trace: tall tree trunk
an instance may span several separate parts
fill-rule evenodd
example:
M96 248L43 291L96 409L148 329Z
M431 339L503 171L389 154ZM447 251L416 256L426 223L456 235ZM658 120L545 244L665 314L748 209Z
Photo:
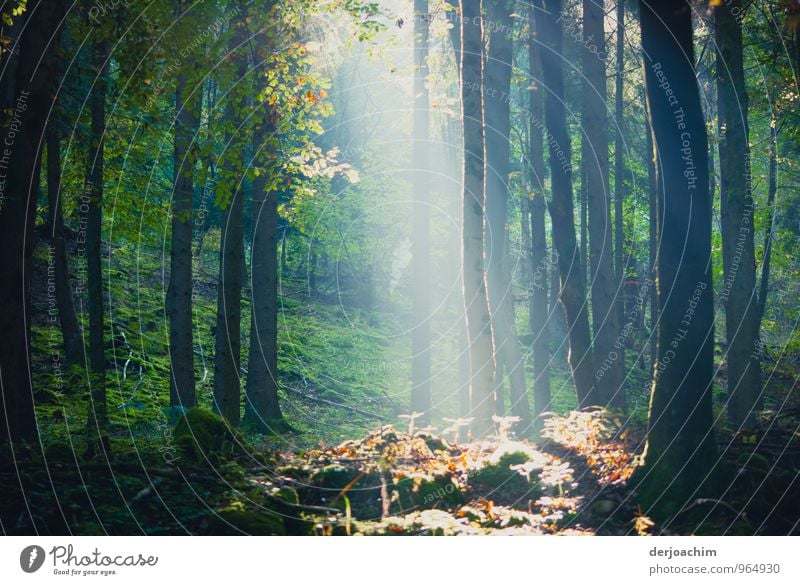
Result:
M461 249L461 221L463 217L462 179L463 166L459 156L460 147L456 144L462 139L459 135L460 119L450 119L446 125L445 138L449 174L452 183L455 187L454 196L451 202L451 213L457 218L454 233L449 243L449 250L455 257L459 256ZM470 365L468 349L465 310L463 300L460 294L453 297L456 323L454 329L457 337L458 365L458 408L459 418L464 419L469 418L470 408ZM461 54L460 41L460 32L454 35L451 28L451 37L456 46L455 54L457 62ZM462 426L459 430L459 440L465 443L468 439L468 426ZM453 283L460 275L460 266L455 266L452 272Z
M711 264L711 202L708 179L708 144L694 68L691 7L682 1L653 3L642 0L640 5L647 102L655 149L658 216L661 221L660 245L656 264L658 304L657 343L657 361L651 395L644 463L635 482L644 513L662 519L681 509L695 497L708 493L710 487L709 470L717 461L713 430L712 404L714 321Z
M649 221L649 253L648 257L649 269L648 279L655 282L656 274L656 260L659 248L660 226L658 215L658 190L657 183L655 153L650 122L647 116L645 122L646 142L648 153L646 162L648 173L648 199ZM650 315L650 334L649 338L650 354L649 368L655 367L656 359L656 334L658 314L658 308L657 291L655 286L651 286L649 295Z
M754 240L754 228L751 163L748 139L748 98L745 90L741 25L737 19L743 10L741 0L732 0L716 7L714 15L717 52L718 117L720 135L719 152L721 183L721 217L723 260L725 282L720 297L725 307L726 324L728 381L728 415L732 425L751 428L757 425L757 411L762 410L760 364L758 349L759 325Z
M243 169L244 143L239 135L242 122L242 105L245 101L241 96L241 86L247 72L245 49L244 21L237 19L233 24L237 31L231 35L229 50L235 61L235 85L229 94L226 109L226 127L233 129L227 136L223 165L223 183L231 191L218 195L217 199L227 202L223 212L219 256L220 260L218 290L215 348L214 398L215 410L231 424L237 427L240 421L241 392L240 375L241 351L241 301L244 255L243 224L244 196L243 185L244 178L237 169Z
M620 331L626 326L624 281L625 277L624 229L623 204L625 196L625 176L626 172L625 157L624 118L624 37L625 0L617 0L616 16L617 20L616 33L615 107L615 120L614 219L615 284L615 303ZM626 369L625 342L615 344L621 371L621 379L625 378Z
M176 111L173 163L174 180L172 208L172 229L170 255L170 274L167 295L167 310L169 318L169 341L171 372L170 387L170 406L190 408L197 404L193 359L192 274L192 232L193 228L192 209L194 182L195 154L193 146L200 121L200 108L193 75L194 69L191 63L185 63L178 74L175 97ZM185 0L178 0L179 8L185 4Z
M104 189L104 154L106 86L108 77L107 46L104 41L96 41L93 48L93 66L96 76L92 81L90 142L86 185L84 195L88 200L86 246L87 262L87 284L89 319L89 363L91 374L88 381L89 396L87 432L87 452L91 457L98 447L108 449L107 429L108 415L105 381L105 356L104 307L102 261L102 212Z
M584 270L582 273L583 278L591 282L589 270L590 268L588 224L588 211L587 174L587 168L582 159L580 170L581 174L580 187L578 192L579 204L579 222L580 242L579 240L581 265ZM585 141L585 137L581 136L581 142L582 148Z
M625 409L625 397L622 385L622 366L616 344L620 330L618 309L615 304L617 287L614 272L609 180L608 129L606 106L606 49L604 23L604 2L596 0L583 0L583 36L585 42L582 48L583 80L583 102L582 106L583 146L581 161L585 171L589 226L590 275L595 364L597 368L595 398L598 405Z
M768 189L767 204L768 215L764 230L764 245L759 286L758 307L758 313L759 341L761 323L766 307L769 288L769 281L772 247L774 235L775 204L777 191L777 181L778 177L777 158L778 120L777 115L773 113L770 125L769 159Z
M14 50L3 50L0 62L0 99L2 103L4 148L0 156L0 171L5 182L0 198L0 303L3 309L0 313L0 385L0 441L36 440L38 438L31 380L30 342L31 286L33 230L41 160L39 148L44 127L51 105L51 94L48 90L56 69L53 59L55 49L58 45L59 26L65 10L63 2L53 0L30 6L22 15L13 18L14 24L4 32ZM5 16L11 9L5 6L1 10Z
M531 191L530 209L531 259L532 278L530 284L530 300L529 319L531 331L534 336L533 347L534 377L534 430L540 431L543 425L541 415L551 409L551 397L549 363L550 359L548 320L548 275L549 263L545 226L546 203L544 190L545 174L543 127L544 108L543 91L541 84L541 66L540 51L536 44L536 39L541 17L532 5L529 9L529 23L535 23L536 27L531 26L529 44L530 83L529 96L530 103L529 148L530 164L529 168Z
M63 214L63 207L61 199L61 170L59 121L56 110L51 115L47 128L47 177L49 226L47 231L52 239L53 253L53 266L56 302L67 365L82 365L84 350L81 328L77 318L70 276L69 264L65 241Z
M520 200L520 215L521 255L519 269L519 280L527 286L530 284L532 276L531 271L531 251L532 247L531 234L531 201L532 185L530 184L530 176L524 178L523 185L524 194ZM526 135L525 141L529 147L530 140Z
M562 43L562 30L559 21L562 4L560 0L546 0L544 4L541 32L542 42L547 48L541 51L542 68L544 85L548 90L545 101L545 118L547 131L552 189L552 200L549 206L554 246L557 255L560 277L560 300L565 310L569 340L569 360L576 388L579 407L590 406L599 402L595 392L595 372L585 294L584 267L576 242L574 220L573 189L570 139L567 127L564 87ZM535 0L534 5L541 6L541 1Z
M427 79L428 73L428 40L429 18L427 0L414 0L414 39L413 124L412 185L413 195L412 218L412 319L411 410L422 414L421 419L425 425L430 421L431 397L431 343L430 312L431 308L430 289L431 285L430 264L430 228L428 160L429 156L429 124Z
M509 378L511 414L520 418L520 428L527 428L530 423L530 407L526 389L524 367L514 322L513 290L507 265L506 232L510 159L510 98L513 54L511 6L505 0L488 4L488 15L493 24L488 35L488 53L485 69L485 91L484 95L486 171L485 181L486 217L485 250L488 290L496 355L495 388L498 397L502 396L505 372ZM505 406L500 398L499 406ZM503 415L503 407L497 413Z
M260 432L268 433L282 430L284 425L278 394L278 340L277 319L278 297L277 202L279 192L266 186L269 173L276 172L274 153L263 150L271 148L275 129L274 114L264 103L261 123L257 126L253 136L254 157L269 167L253 180L252 213L251 288L251 323L245 410L245 421ZM264 40L262 34L255 38Z
M478 438L491 431L494 408L493 376L494 370L494 352L483 259L484 247L483 229L485 204L484 189L483 49L483 22L481 1L461 0L460 28L461 32L461 110L463 125L464 160L463 183L462 252L462 272L470 364L470 410L475 434Z

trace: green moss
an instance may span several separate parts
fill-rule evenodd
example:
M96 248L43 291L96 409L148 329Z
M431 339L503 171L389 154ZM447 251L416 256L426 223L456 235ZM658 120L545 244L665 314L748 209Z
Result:
M58 441L50 444L45 448L44 455L45 461L48 466L54 466L74 465L77 458L79 464L82 460L80 449L73 447L67 443Z
M287 502L287 503L296 505L300 503L299 498L297 491L289 487L283 487L273 494L273 495L278 498Z
M525 463L530 460L527 454L520 452L505 453L496 463L491 463L484 466L475 472L471 477L471 482L481 484L493 488L505 487L509 481L513 481L515 476L528 483L519 473L510 469L511 465L520 465Z
M478 470L470 476L470 483L479 494L490 498L498 503L515 503L520 499L535 499L542 495L541 489L538 482L530 481L516 470L511 470L512 466L521 465L531 460L527 453L519 452L510 452L502 455L496 463L489 463Z
M247 451L244 439L219 416L207 410L200 408L192 408L180 416L173 432L174 441L188 459L196 461L216 460L218 455L225 456L241 455Z
M417 475L404 477L395 481L393 488L393 500L400 511L416 508L426 509L457 506L463 503L464 499L461 490L452 477L444 475L429 476L425 475Z
M282 535L286 533L282 518L269 510L247 510L238 502L226 508L216 511L216 515L212 517L209 527L210 533L214 535Z
M360 473L358 470L349 468L339 464L331 464L314 471L311 477L311 481L314 485L325 489L334 490L342 490L356 478Z
M757 453L748 453L750 452L740 454L737 459L737 467L746 468L750 470L768 473L772 466L767 458Z

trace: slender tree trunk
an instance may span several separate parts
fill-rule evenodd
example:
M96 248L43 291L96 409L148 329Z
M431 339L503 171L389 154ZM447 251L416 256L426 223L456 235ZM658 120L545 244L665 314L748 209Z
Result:
M548 256L548 267L550 274L549 293L548 304L549 302L548 326L551 337L561 341L558 348L554 353L554 357L558 357L565 365L569 365L567 357L569 347L568 340L568 334L566 326L566 317L563 306L560 300L560 273L558 267L558 258L552 238L552 228L551 230L551 244Z
M52 54L58 45L59 27L64 11L64 2L54 1L39 4L14 19L14 24L3 32L16 50L3 50L0 59L0 100L2 104L2 131L4 148L0 156L0 171L4 176L4 187L0 196L0 299L0 332L0 399L0 441L38 440L31 379L30 343L31 283L33 232L41 159L39 150L40 142L51 103L51 94L48 90L56 69ZM2 7L3 14L7 14L10 8Z
M170 254L170 274L167 295L167 310L169 318L171 378L170 393L170 406L190 408L197 404L193 360L192 276L192 208L194 181L195 154L193 146L200 121L199 105L192 79L193 68L188 62L178 74L175 99L176 111L173 161L174 179L172 210L172 230ZM186 0L178 0L181 7Z
M770 126L768 191L767 202L768 215L764 230L764 246L759 287L758 308L758 314L759 340L760 338L760 329L766 306L769 289L769 281L772 247L774 236L775 203L777 191L777 144L778 132L777 128L778 120L774 113Z
M569 340L569 360L576 388L579 407L599 404L595 391L595 372L585 294L584 267L576 242L574 219L571 149L566 117L563 70L562 44L562 29L558 20L561 13L561 0L547 0L544 4L541 32L542 42L547 48L542 50L541 57L544 86L548 88L545 101L545 115L551 174L552 198L549 208L551 218L554 247L557 254L560 277L560 300L565 310Z
M448 168L450 172L452 183L455 187L455 196L452 200L452 213L457 220L453 236L450 242L449 251L456 257L460 256L461 246L461 224L463 216L462 180L463 166L460 160L457 144L460 140L459 132L460 120L450 120L446 127L446 148L448 156ZM454 308L456 321L455 331L458 339L457 347L458 353L458 391L459 417L464 420L470 416L470 364L465 312L465 306L460 294L454 298L455 304ZM461 53L460 42L460 34L453 34L451 28L451 36L453 43L457 43L455 53L457 61ZM459 429L459 440L463 442L468 441L468 429L465 425ZM461 266L456 266L452 274L453 279L459 278Z
M228 103L226 107L226 126L233 129L227 137L223 165L223 183L231 191L218 195L217 200L226 202L222 217L222 228L219 256L220 260L218 290L215 348L214 400L216 411L234 426L238 426L240 419L241 393L240 374L241 352L241 301L244 254L243 223L244 197L243 178L236 170L243 168L244 145L239 135L242 122L241 107L236 104L241 98L235 87L228 96ZM231 37L229 49L236 63L234 79L240 86L247 72L243 30L244 22L238 20L233 23L237 30Z
M531 199L532 185L528 184L530 181L530 177L524 178L524 194L520 200L520 227L522 256L520 260L520 279L527 287L530 283L532 278L531 269L531 251L532 247L531 234ZM525 141L529 144L530 139L526 137Z
M710 471L717 461L713 430L712 401L714 322L711 264L711 202L708 179L708 144L694 68L691 7L683 2L650 3L642 0L640 7L648 111L655 145L658 216L662 220L656 269L658 298L657 361L650 403L649 420L644 462L634 483L644 513L661 520L681 509L695 498L710 493Z
M470 362L470 411L474 421L473 428L476 436L480 437L491 431L495 400L493 390L494 352L483 259L484 247L483 229L485 204L484 181L483 55L483 20L480 1L461 0L460 28L461 32L461 103L463 126L464 159L462 237L462 273Z
M725 281L720 297L725 307L726 323L728 382L728 415L732 425L750 428L757 426L757 411L762 410L760 364L758 348L759 325L754 239L754 211L750 152L748 141L748 99L745 88L742 46L742 29L737 17L743 10L741 0L733 0L715 7L715 32L717 49L717 74L720 141L719 148L721 183L721 214L723 261Z
M53 266L56 302L67 365L81 365L84 357L84 349L81 329L76 312L70 276L69 264L65 241L63 209L61 198L61 175L60 136L57 113L53 111L47 127L47 176L49 227L49 234L52 239L53 253Z
M509 272L507 268L506 232L510 159L510 100L513 53L511 6L505 2L489 2L488 15L493 24L488 35L488 53L485 69L485 91L484 95L486 171L485 181L486 199L485 251L488 289L496 356L495 390L498 395L498 414L504 415L504 402L502 398L505 372L508 376L511 414L520 418L520 428L527 428L530 423L530 407L526 389L524 366L514 322L513 291Z
M103 42L96 42L93 48L93 66L97 76L92 80L90 140L86 186L84 194L88 201L86 244L87 260L87 283L89 318L89 363L91 374L88 381L89 395L87 434L87 452L91 457L97 447L108 449L107 429L108 421L107 399L105 384L105 358L104 307L102 261L102 213L104 189L104 151L106 86L108 77L107 56L107 45Z
M582 164L585 170L589 225L590 275L595 364L597 368L596 399L598 405L625 409L625 398L622 382L623 369L616 343L620 332L618 311L615 302L617 288L612 255L613 248L610 203L608 142L608 128L606 108L606 49L604 23L604 2L596 0L583 0L583 31L585 45L582 49L583 77L583 143Z
M412 371L411 410L422 414L421 421L426 425L430 420L431 398L431 339L430 316L431 306L430 291L431 285L430 262L430 228L428 160L429 156L429 126L427 78L428 74L428 40L429 18L427 0L414 0L414 34L413 135L412 188L413 192L412 225Z
M623 203L625 196L625 176L626 172L625 157L624 120L624 36L625 0L617 0L616 16L617 20L616 35L615 109L615 132L614 207L614 224L615 279L616 283L615 303L620 331L626 326L624 281L626 257L624 250L624 230ZM626 368L625 343L615 343L621 370L621 378L625 378Z
M530 210L531 264L532 276L530 284L530 302L529 319L531 331L534 336L533 347L534 377L534 429L538 432L543 427L542 413L547 412L551 409L551 397L549 363L550 359L548 320L548 274L549 264L545 224L546 204L544 188L545 175L544 144L542 131L544 112L543 90L541 84L541 67L540 52L536 42L541 17L531 5L529 12L529 23L536 23L536 28L530 26L529 57L531 76L529 93L530 107L529 142L531 199L529 203Z
M580 253L581 265L584 270L581 274L585 280L591 283L589 250L588 219L588 213L587 172L587 168L582 159L580 170L581 174L580 187L578 193L580 210L579 211ZM582 136L581 141L582 149L586 138Z
M252 215L251 289L251 318L250 343L246 389L245 421L261 432L267 433L282 430L284 425L278 394L278 333L277 324L278 290L277 191L267 187L268 173L276 172L273 152L263 150L270 148L275 128L274 115L265 103L263 114L263 122L257 127L253 137L253 145L256 159L267 163L268 169L264 170L253 180Z
M654 282L656 277L656 261L659 247L660 227L658 216L658 194L655 153L652 136L652 130L649 119L646 118L645 123L646 141L648 152L646 163L648 171L648 198L649 220L649 279ZM650 336L649 340L650 352L650 360L649 367L654 367L656 360L656 335L658 312L657 290L655 286L651 286L649 298L650 310Z

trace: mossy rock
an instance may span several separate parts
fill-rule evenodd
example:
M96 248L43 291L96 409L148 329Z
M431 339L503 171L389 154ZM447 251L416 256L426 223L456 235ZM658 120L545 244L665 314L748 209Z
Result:
M285 486L277 490L270 492L270 497L263 498L264 506L275 510L282 518L286 534L291 535L313 535L313 528L314 524L307 514L298 509L300 502L300 498L298 492L292 488ZM257 499L253 496L253 500Z
M449 452L451 448L449 444L443 439L439 437L425 433L425 434L420 433L416 436L423 439L429 449L434 453L440 451Z
M517 476L526 482L525 478L515 471L510 469L512 465L521 465L529 461L528 455L521 452L512 452L502 455L496 463L490 463L477 470L470 478L471 482L483 485L492 488L496 488L505 487L509 481L513 480L513 476Z
M418 475L404 477L395 481L393 488L394 496L393 500L400 512L415 508L427 509L457 506L463 504L464 498L461 489L451 477L445 475L427 476Z
M298 492L292 488L284 486L275 492L273 496L282 500L290 504L296 505L300 504Z
M497 462L487 464L470 476L470 483L480 494L488 497L497 503L503 504L508 503L516 503L520 498L529 499L535 499L541 496L542 492L538 481L530 481L516 470L512 470L510 466L521 465L531 460L525 452L509 452L501 456Z
M273 512L266 510L249 510L232 506L221 510L218 510L211 520L209 527L210 534L217 535L256 535L260 536L277 535L285 535L286 532L282 518Z
M172 434L176 444L190 460L201 462L207 461L216 462L219 456L233 456L246 454L247 450L244 438L237 432L223 419L217 415L207 410L199 408L192 408L180 416Z
M361 474L357 469L350 468L340 464L331 464L314 471L311 476L311 483L315 486L330 490L337 490L341 491Z

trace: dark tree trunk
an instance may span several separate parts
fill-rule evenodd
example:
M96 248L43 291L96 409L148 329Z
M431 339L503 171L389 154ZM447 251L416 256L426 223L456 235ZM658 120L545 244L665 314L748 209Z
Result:
M47 125L47 178L49 226L48 233L52 240L53 252L53 276L58 314L67 365L81 365L84 358L84 349L81 329L76 312L70 276L69 264L65 240L61 186L60 135L57 114L54 110Z
M596 375L595 402L599 405L625 409L625 395L622 386L623 370L616 344L620 332L618 311L615 302L617 288L613 262L613 248L609 182L608 127L606 105L606 49L604 23L604 2L596 0L583 0L583 35L585 42L582 48L583 80L583 104L582 109L583 141L582 164L585 170L589 226L590 273L592 313Z
M694 498L706 494L711 487L710 472L717 460L713 431L712 397L714 325L711 262L711 202L708 179L708 144L694 68L691 7L682 1L655 3L641 1L640 8L648 111L655 149L658 217L661 221L660 244L656 265L658 305L657 340L657 360L650 403L648 432L643 464L635 482L644 513L661 520L681 509Z
M197 404L193 360L192 271L192 209L195 161L194 142L200 121L200 108L196 88L193 81L193 66L186 62L178 75L175 98L176 112L173 163L174 180L172 208L172 225L169 286L167 292L167 310L169 318L169 337L171 370L170 391L170 406L190 408ZM183 6L185 0L179 0L179 6Z
M282 430L284 423L278 395L278 340L277 319L278 297L277 202L279 192L267 187L268 173L276 172L273 152L264 149L271 149L275 127L272 113L264 103L264 111L259 114L262 118L254 133L253 139L254 157L269 167L253 180L252 215L251 292L251 323L245 410L245 421L260 432L268 433Z
M751 428L757 425L757 412L763 408L761 393L760 356L757 350L759 334L754 237L754 210L750 153L748 141L748 99L745 88L742 45L742 29L737 17L743 10L741 0L732 0L716 7L714 14L717 56L718 117L720 135L719 152L721 184L721 216L724 282L720 297L725 308L726 322L728 389L728 416L733 426Z
M237 30L231 37L229 50L235 61L235 85L229 94L226 109L226 126L233 129L227 137L222 170L223 183L229 191L218 195L217 199L227 203L223 212L219 255L220 259L216 325L214 391L215 410L231 424L237 427L240 421L241 392L240 375L241 351L241 302L244 256L243 223L244 197L243 185L244 177L236 170L243 168L244 145L240 135L242 121L240 88L247 73L243 28L245 22L237 20L233 25Z
M464 156L462 238L462 272L470 364L470 409L476 438L491 432L495 401L493 389L494 353L483 260L484 245L483 230L485 205L484 186L483 52L483 20L480 1L461 0L461 49L460 62Z
M534 430L539 431L543 427L542 413L547 412L551 409L551 397L549 363L550 359L548 320L549 309L548 304L548 279L549 263L545 226L546 203L544 189L545 175L544 144L542 131L544 112L543 90L541 84L541 68L540 51L535 40L541 17L531 5L529 12L530 17L529 22L537 24L530 29L529 56L531 79L529 94L530 104L529 142L531 199L529 203L530 211L531 263L530 300L529 319L531 331L534 336L533 347L534 377Z
M30 6L4 33L16 50L3 50L0 65L0 96L2 107L4 149L0 156L0 174L4 175L4 186L0 200L0 303L3 309L0 313L0 379L0 441L36 440L38 436L31 383L30 339L31 279L34 219L38 189L44 127L51 105L50 85L56 69L53 54L58 44L59 27L64 11L64 3L55 0ZM2 8L3 15L10 10L6 7Z
M648 257L649 267L649 280L654 282L656 277L656 262L660 232L660 225L658 217L658 190L656 182L655 152L653 144L651 123L646 118L645 122L646 142L648 153L646 162L648 171L648 198L649 220L649 253ZM649 367L654 367L656 360L656 329L658 310L657 292L655 286L651 286L649 298L650 312L650 334L649 338L650 356Z
M529 183L531 177L526 177L524 185L524 193L520 200L520 224L521 246L521 255L519 267L520 281L528 286L532 278L531 269L531 251L532 247L531 234L531 208L532 196L531 198L532 187ZM530 138L525 138L529 148Z
M505 1L489 2L488 15L493 25L489 31L484 93L486 172L485 180L486 216L485 250L488 290L496 355L495 387L498 397L503 397L504 373L508 375L510 389L509 394L512 415L520 418L520 428L527 428L530 423L530 407L526 388L524 367L514 322L513 290L507 265L506 232L510 159L510 98L513 54L511 6ZM498 405L505 407L502 398L498 398ZM498 408L498 414L505 414Z
M429 126L427 78L428 74L428 40L429 18L427 0L414 0L414 46L413 123L412 184L413 194L412 217L412 316L411 411L421 413L421 421L426 425L430 420L431 398L431 337L430 316L431 306L430 243L429 172Z
M623 204L625 196L625 176L626 172L625 157L624 116L624 34L625 0L617 0L616 16L617 20L616 35L615 107L615 120L614 219L615 284L615 304L617 311L618 324L621 332L626 326L624 286L626 257L624 251L624 229ZM615 344L621 371L621 378L625 379L626 369L625 342Z
M770 127L768 192L767 201L768 216L764 229L764 246L759 286L758 311L759 340L761 323L765 311L769 289L769 280L771 260L771 254L774 235L775 204L777 191L777 181L778 177L777 158L778 120L774 112Z
M560 277L560 299L565 311L569 338L569 353L568 357L576 387L578 406L583 407L599 403L595 391L595 372L586 302L583 262L577 246L574 222L573 189L570 139L567 127L564 88L562 46L562 29L558 20L561 13L561 0L547 0L544 4L541 32L542 41L546 48L541 51L542 68L544 85L548 90L545 101L545 117L548 140L552 190L552 198L549 208L551 218L554 247L557 254Z
M108 424L108 413L105 380L105 357L104 306L102 260L102 213L104 189L104 155L106 86L108 78L107 47L104 42L96 42L93 48L93 67L96 77L92 79L90 139L86 185L84 193L88 206L86 228L87 282L89 318L89 363L91 374L88 381L89 395L87 434L87 451L90 456L94 454L97 447L108 446L107 428Z
M277 349L277 245L276 222L277 211L276 192L267 190L264 180L259 177L253 181L253 241L251 266L252 292L251 303L252 307L248 374L246 388L245 420L260 432L275 432L283 419L278 394Z
M582 163L580 169L581 174L580 183L580 187L578 192L579 204L579 225L580 239L579 243L580 249L580 257L581 265L585 271L582 274L583 278L591 283L590 276L588 271L590 266L589 249L588 224L588 209L587 178L586 165ZM585 140L582 136L581 142L582 146Z

